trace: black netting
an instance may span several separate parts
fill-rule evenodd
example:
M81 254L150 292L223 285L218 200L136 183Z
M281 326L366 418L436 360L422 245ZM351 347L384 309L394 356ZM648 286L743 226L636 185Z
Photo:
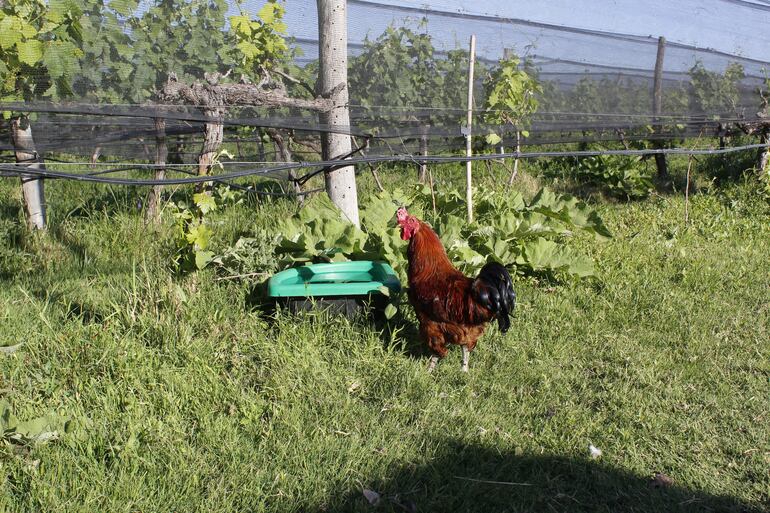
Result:
M646 8L667 21L661 34L637 34L632 12L612 3L601 6L626 21L624 31L595 29L587 15L527 17L501 2L488 7L451 1L385 3L362 0L348 0L350 125L346 130L365 151L360 155L449 154L463 149L469 36L475 34L478 42L474 110L474 134L498 133L504 138L492 148L480 137L473 143L477 152L510 151L518 139L522 146L604 141L628 142L656 139L663 148L674 147L686 137L714 137L747 131L746 126L767 121L760 92L767 90L770 56L760 50L770 48L770 5L742 0L656 3ZM224 142L237 153L233 161L269 168L275 160L286 160L270 131L287 140L293 161L320 161L320 133L330 128L321 124L316 109L253 103L195 105L159 94L172 72L180 83L204 82L217 71L219 84L253 82L260 77L248 79L231 74L235 48L229 18L240 13L255 20L264 2L142 0L138 3L73 0L84 9L82 48L77 71L51 99L53 79L27 92L25 98L6 93L0 109L31 115L36 150L52 158L103 166L116 162L154 162L158 138L157 119L164 119L163 141L168 150L167 165L192 168L201 152L206 120L224 124ZM259 89L312 100L318 68L318 33L315 1L294 0L284 3L291 57L263 76ZM486 79L503 57L519 57L521 67L540 84L537 110L518 122L500 125L486 108ZM660 112L652 108L658 36L666 36ZM10 163L13 147L6 125L0 131L0 158ZM48 61L48 71L28 67L24 74L48 73L58 65ZM495 15L473 13L484 9L493 10ZM591 2L584 9L598 9ZM286 176L283 169L272 176Z

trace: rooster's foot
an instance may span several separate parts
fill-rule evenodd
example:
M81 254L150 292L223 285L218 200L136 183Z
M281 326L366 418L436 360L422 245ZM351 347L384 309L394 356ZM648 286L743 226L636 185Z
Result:
M439 359L438 356L433 356L432 355L429 361L428 369L427 369L429 373L432 373Z

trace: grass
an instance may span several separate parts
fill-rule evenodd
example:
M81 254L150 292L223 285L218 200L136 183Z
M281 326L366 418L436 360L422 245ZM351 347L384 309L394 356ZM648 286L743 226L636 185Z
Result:
M656 196L639 203L596 204L615 237L601 246L581 237L577 242L597 260L598 280L574 282L522 279L516 285L520 300L512 330L505 336L491 328L471 357L471 373L460 373L460 350L452 351L431 376L418 346L411 314L384 331L364 322L313 315L264 314L249 303L250 287L234 281L217 281L210 270L185 278L175 277L168 266L173 249L170 226L148 230L136 209L137 191L50 182L50 236L34 237L21 227L17 183L0 182L0 345L23 344L16 353L0 356L0 393L22 420L54 412L71 419L72 429L53 442L28 446L0 444L0 511L459 511L761 511L770 505L770 294L768 209L750 183L723 185L691 196L689 227L684 225L682 196ZM218 216L217 245L223 246L292 212L289 202L238 204ZM650 481L656 471L672 477L673 487L655 487ZM382 496L376 508L368 503L361 490L374 490ZM589 458L589 443L604 451L597 461Z

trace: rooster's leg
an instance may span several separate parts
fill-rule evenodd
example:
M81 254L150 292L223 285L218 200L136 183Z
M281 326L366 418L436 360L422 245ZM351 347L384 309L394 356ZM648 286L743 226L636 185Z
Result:
M439 359L439 357L435 355L431 356L431 357L429 361L428 370L429 373L432 373Z
M468 372L469 368L469 359L470 351L466 345L461 345L462 351L462 365L461 370L464 372Z

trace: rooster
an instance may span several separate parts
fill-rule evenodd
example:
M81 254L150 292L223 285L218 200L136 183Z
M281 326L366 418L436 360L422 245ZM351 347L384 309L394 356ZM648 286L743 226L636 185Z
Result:
M398 209L396 215L402 239L409 242L407 253L408 261L408 297L418 317L420 336L432 352L428 370L432 371L440 358L446 355L449 343L460 345L462 349L462 371L468 372L469 356L489 322L497 318L500 331L504 333L510 328L510 316L515 306L515 295L509 273L504 266L496 262L487 263L475 279L466 277L452 265L439 238L430 226L411 215L403 207Z

